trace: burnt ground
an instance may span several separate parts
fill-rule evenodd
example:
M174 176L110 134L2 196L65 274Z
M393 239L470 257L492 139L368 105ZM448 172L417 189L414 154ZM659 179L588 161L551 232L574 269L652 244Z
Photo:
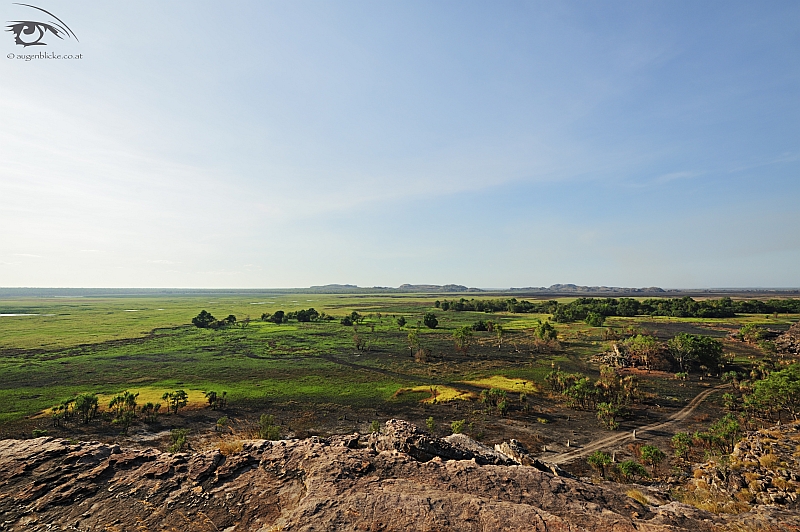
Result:
M436 404L416 403L383 403L374 408L356 407L333 404L241 402L222 410L215 411L208 408L182 409L178 415L161 415L157 423L149 424L138 422L130 427L127 435L122 435L117 427L105 420L82 425L71 422L62 427L54 427L49 417L18 420L0 427L0 438L30 438L34 429L47 430L49 436L123 444L130 447L153 447L164 451L170 444L170 429L189 428L189 444L194 451L218 447L222 441L257 437L257 421L263 413L273 414L283 437L296 438L370 432L372 422L399 417L426 428L426 418L433 417L436 424L435 434L440 437L450 434L450 422L465 419L464 433L490 446L514 438L543 459L576 449L613 433L600 425L594 413L567 408L561 399L544 393L528 395L524 405L515 399L510 410L504 417L488 411L479 402L459 400ZM631 433L635 428L665 420L679 411L700 392L720 382L716 378L701 382L698 377L686 382L676 381L670 373L632 370L638 373L645 400L631 408L628 416L620 420L619 434ZM644 444L655 445L671 455L670 438L678 431L692 432L705 429L723 414L719 393L715 393L686 420L669 427L667 431L657 432L605 449L619 460L635 457L637 447ZM583 458L561 466L575 474L588 475L591 471ZM230 428L217 433L216 422L222 415L230 419Z

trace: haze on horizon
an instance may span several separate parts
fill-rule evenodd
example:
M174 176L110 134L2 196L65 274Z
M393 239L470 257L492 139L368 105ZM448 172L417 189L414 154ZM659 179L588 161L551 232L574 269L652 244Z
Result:
M5 31L0 41L0 286L275 288L347 283L363 286L397 286L403 283L458 284L477 287L546 286L557 283L662 288L800 287L800 5L796 2L549 2L220 2L196 1L116 3L78 0L43 0L37 4L59 16L80 38L24 51L82 53L79 61L19 61L5 56L24 52ZM1 21L16 20L18 6L6 1L0 7Z

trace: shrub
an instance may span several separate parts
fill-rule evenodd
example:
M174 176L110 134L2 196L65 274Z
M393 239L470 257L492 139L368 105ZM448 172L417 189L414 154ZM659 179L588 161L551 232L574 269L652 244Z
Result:
M617 468L624 481L628 481L637 478L648 478L649 476L647 472L643 466L634 460L627 460L620 463Z
M188 442L187 437L190 429L172 429L170 433L171 444L169 448L168 447L168 452L173 453L179 453Z
M462 420L456 420L451 423L451 430L453 434L458 434L462 433L465 423L465 419L460 419Z
M601 476L605 478L605 468L612 463L611 456L607 453L600 451L596 451L586 458L588 464L596 469L600 472Z
M263 414L259 418L258 435L260 439L271 440L276 440L280 439L280 426L275 423L275 419L273 415Z
M435 433L436 425L434 418L431 416L426 419L426 425L430 433L433 434Z

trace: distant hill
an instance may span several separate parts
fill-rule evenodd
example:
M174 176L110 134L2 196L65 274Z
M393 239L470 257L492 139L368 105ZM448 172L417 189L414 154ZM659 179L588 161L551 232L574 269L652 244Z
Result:
M593 286L583 286L572 284L554 284L549 287L537 287L511 288L510 291L516 291L530 293L540 292L545 293L593 294L652 294L665 293L669 291L658 287L633 288L623 287Z

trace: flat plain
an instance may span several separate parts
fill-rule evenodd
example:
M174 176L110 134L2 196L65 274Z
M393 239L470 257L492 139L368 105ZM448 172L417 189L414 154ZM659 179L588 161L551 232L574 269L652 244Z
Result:
M190 394L190 405L178 416L162 416L158 425L134 424L129 435L163 434L165 429L185 425L197 433L214 433L216 419L224 414L250 427L262 413L275 415L285 434L298 436L357 430L368 431L372 421L401 416L423 425L429 417L441 433L448 433L451 422L465 418L470 434L488 442L514 437L534 448L549 445L552 450L593 440L607 433L592 413L570 409L552 391L545 378L554 368L598 378L599 367L592 357L609 349L608 331L636 330L665 341L681 332L719 338L731 363L749 365L766 356L755 346L731 340L728 335L749 322L777 332L787 329L800 315L739 315L733 318L608 317L602 327L593 327L582 321L554 324L559 340L545 345L533 334L539 325L553 318L548 314L441 310L435 303L451 294L353 294L257 293L230 295L152 295L101 297L6 298L0 301L0 424L3 436L28 437L32 429L47 430L52 434L121 438L118 428L109 423L81 426L53 427L48 416L49 408L82 393L99 393L101 410L107 410L107 399L126 390L154 401L164 392L185 388ZM679 384L670 372L635 371L645 401L621 420L621 430L672 415L710 384L694 375ZM278 324L260 319L280 309L288 313L311 307L333 319ZM204 309L219 319L235 314L237 325L217 329L193 327L190 320ZM500 416L480 404L482 390L504 390L511 406ZM482 320L502 327L503 333L475 330L466 349L458 349L453 334ZM212 412L204 403L204 391L228 392L226 412ZM687 424L688 430L722 414L719 402L710 401L703 411ZM423 325L424 314L433 313L439 322L435 329ZM355 325L343 325L340 320L356 311L361 317Z

